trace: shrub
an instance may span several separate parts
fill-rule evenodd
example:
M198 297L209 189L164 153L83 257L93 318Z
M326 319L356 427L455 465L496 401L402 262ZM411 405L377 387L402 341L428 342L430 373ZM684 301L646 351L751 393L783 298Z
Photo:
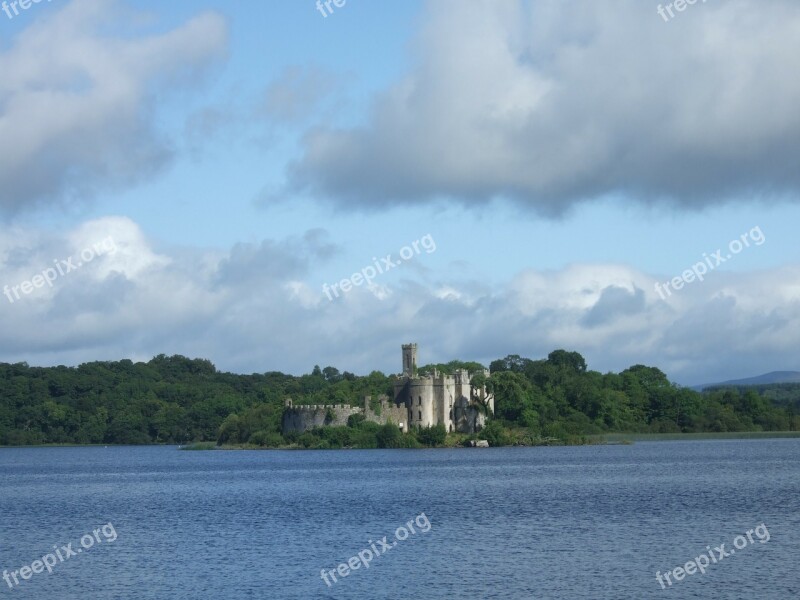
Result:
M371 449L378 448L378 443L376 435L374 431L364 430L357 430L351 438L351 443L353 447L363 449Z
M377 443L379 448L414 448L419 447L419 444L414 436L402 433L398 426L392 423L387 423L381 427L376 434Z
M479 437L489 442L490 446L503 446L510 445L512 441L499 421L495 420L491 420L487 424L480 432Z
M272 448L279 447L285 444L283 437L279 433L262 430L252 434L247 442L250 444L257 445L263 447L268 447Z
M310 432L305 432L297 438L297 443L303 447L308 448L317 447L321 440L317 436Z
M419 429L416 433L417 440L422 444L430 447L439 446L444 444L447 436L446 427L442 424L431 426Z
M402 433L396 425L388 423L380 428L376 435L379 448L396 448L402 435Z
M351 445L353 430L349 427L324 427L326 428L316 429L312 432L322 439L328 442L332 448L338 448L347 447Z
M347 426L352 428L356 428L366 420L366 416L362 413L358 413L349 416L348 419Z

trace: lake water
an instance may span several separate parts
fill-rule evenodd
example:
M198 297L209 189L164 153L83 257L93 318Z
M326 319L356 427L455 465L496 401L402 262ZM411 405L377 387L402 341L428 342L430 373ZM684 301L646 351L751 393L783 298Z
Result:
M170 447L0 449L0 569L17 572L18 585L0 580L0 598L118 599L382 599L497 598L501 599L800 598L800 439L775 440L644 442L623 446L435 450L186 452ZM662 588L656 577L710 551L724 543L727 556L703 569ZM52 574L19 571L51 552ZM356 568L343 576L334 569L351 559Z

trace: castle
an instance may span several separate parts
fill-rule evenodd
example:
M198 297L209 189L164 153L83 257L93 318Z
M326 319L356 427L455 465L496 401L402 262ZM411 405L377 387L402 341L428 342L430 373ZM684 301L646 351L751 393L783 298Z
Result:
M466 370L456 370L453 375L441 374L434 369L433 374L418 375L416 358L417 344L402 344L402 355L403 373L394 381L394 406L404 406L407 410L407 418L409 427L424 427L443 424L447 432L475 433L483 427L486 417L485 412L481 410L481 404L493 413L494 409L493 396L487 396L485 389L474 388L471 384L470 373Z
M293 406L291 400L287 400L282 423L283 434L293 431L301 432L320 426L346 425L350 416L356 414L363 414L366 420L382 424L393 422L406 433L412 428L443 425L447 432L476 433L484 426L488 414L494 413L494 397L483 388L472 386L470 374L467 370L458 370L452 375L443 374L434 369L433 373L418 374L416 360L417 344L402 344L402 373L396 377L393 387L393 400L385 396L380 396L380 409L375 411L370 408L370 397L365 398L363 408L344 405L304 405Z

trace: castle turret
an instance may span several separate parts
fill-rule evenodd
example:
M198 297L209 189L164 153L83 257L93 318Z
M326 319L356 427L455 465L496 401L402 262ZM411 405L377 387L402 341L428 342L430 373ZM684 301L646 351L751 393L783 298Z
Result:
M417 364L416 361L417 343L402 344L402 354L403 368L402 375L409 377L416 377Z

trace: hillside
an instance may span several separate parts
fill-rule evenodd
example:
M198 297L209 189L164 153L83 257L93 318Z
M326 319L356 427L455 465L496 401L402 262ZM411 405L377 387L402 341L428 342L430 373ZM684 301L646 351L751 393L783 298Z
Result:
M126 361L86 363L77 367L32 367L24 363L0 365L0 445L65 444L132 444L205 442L248 443L273 447L293 442L306 447L335 447L349 444L349 432L339 432L331 442L320 433L307 432L298 438L280 436L280 422L287 396L296 404L359 404L366 395L392 394L392 377L376 371L362 377L330 367L315 367L310 374L296 376L275 372L246 375L219 372L208 360L159 355L146 363ZM491 375L484 383L495 395L496 414L481 434L495 445L512 442L512 430L531 439L573 440L586 435L616 432L666 433L682 432L775 431L800 429L797 405L789 396L773 397L750 390L724 389L700 393L672 384L658 368L636 365L618 373L603 374L588 369L580 353L555 350L546 359L534 360L513 355L490 363ZM362 443L369 446L375 439L375 431L360 431ZM454 361L439 368L470 364Z
M709 384L694 386L691 388L700 391L711 388L728 387L753 386L787 383L800 383L800 372L796 371L774 371L768 373L752 377Z

